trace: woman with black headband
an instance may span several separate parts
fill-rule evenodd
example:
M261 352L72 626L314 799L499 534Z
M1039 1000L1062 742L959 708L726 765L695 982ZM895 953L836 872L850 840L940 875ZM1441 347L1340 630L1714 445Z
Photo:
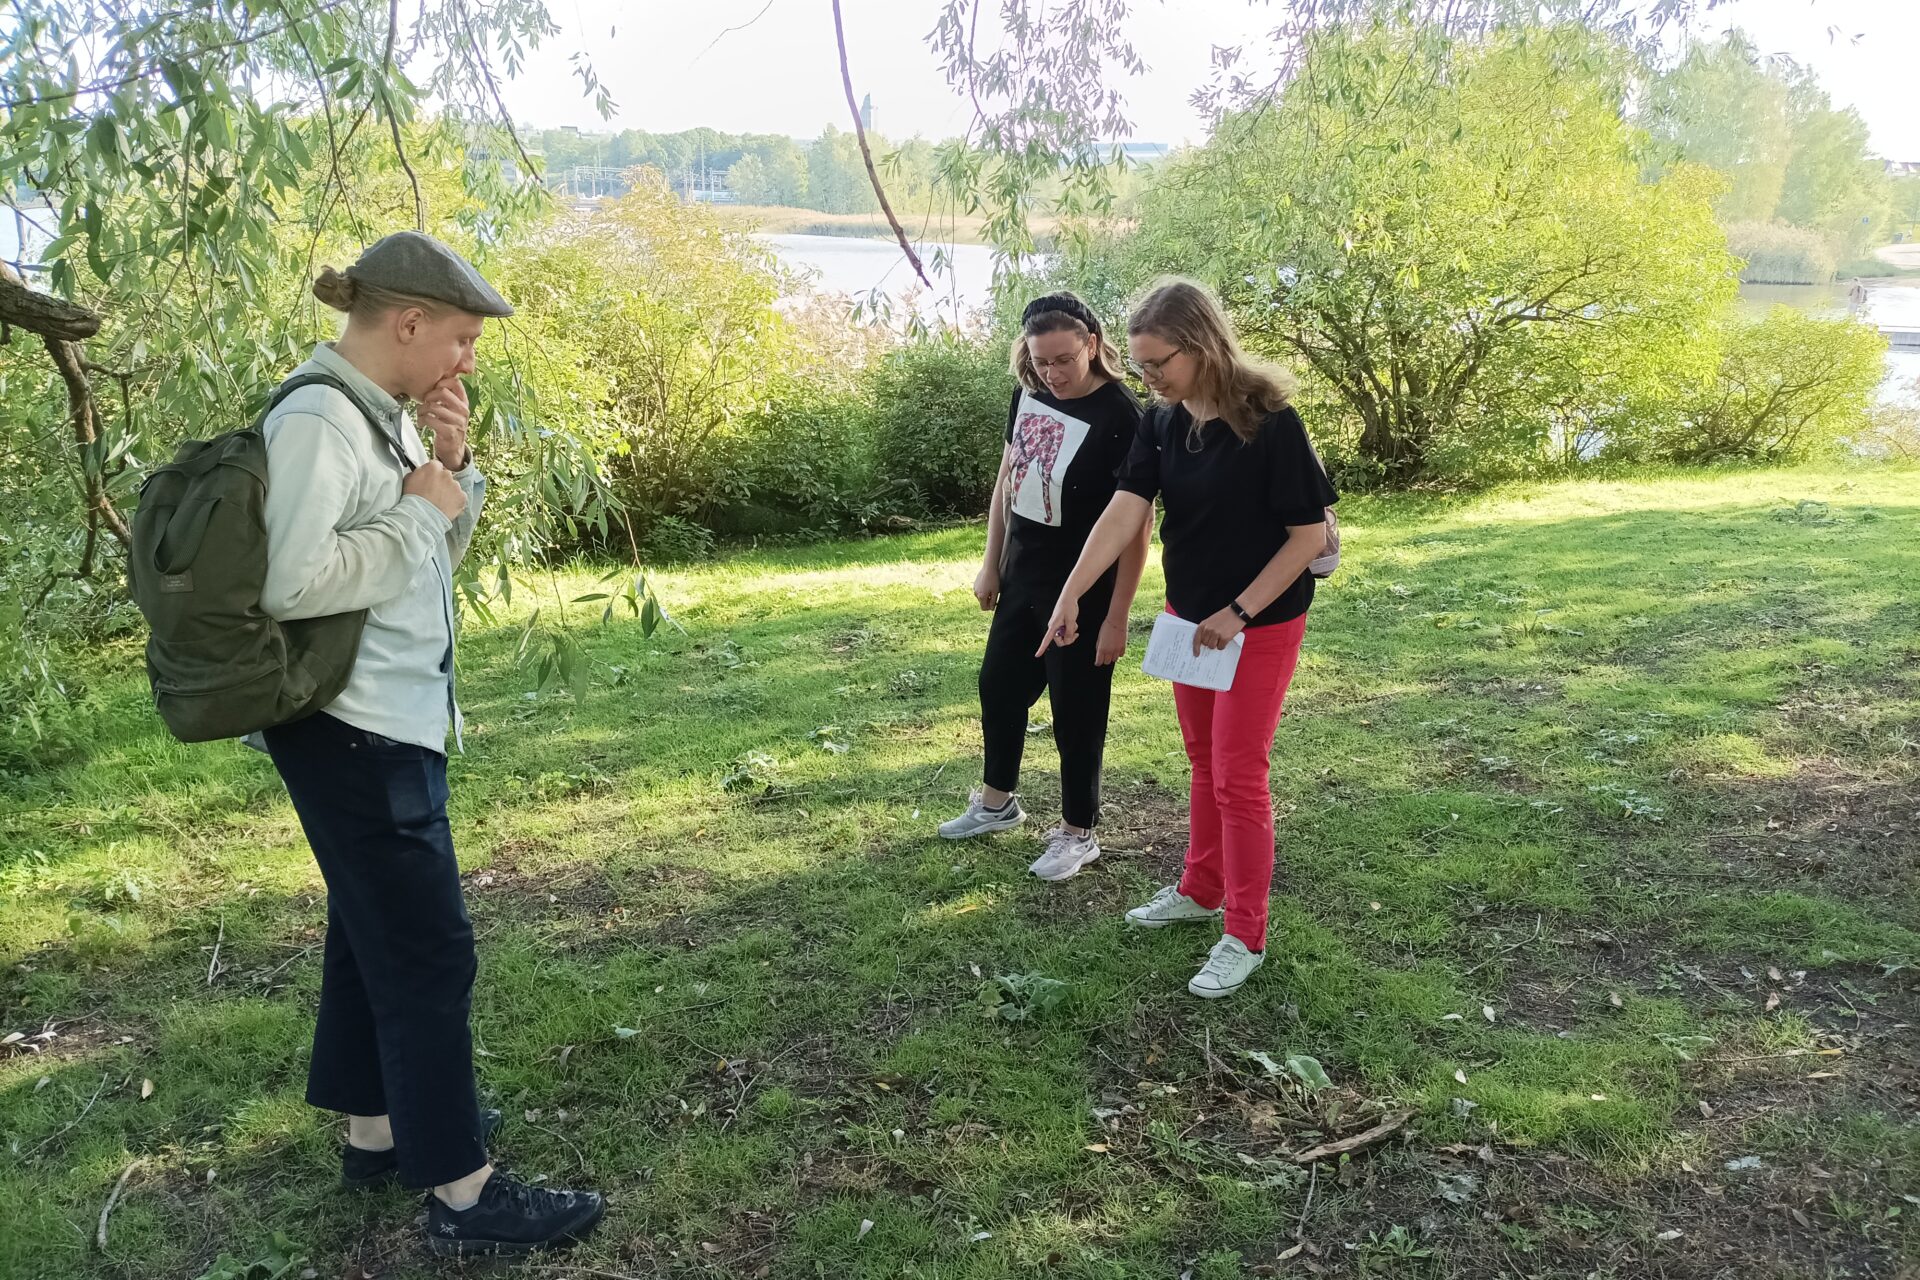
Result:
M1046 849L1030 870L1044 880L1066 880L1100 856L1094 834L1114 663L1126 650L1128 613L1144 567L1151 529L1147 523L1118 559L1080 598L1081 617L1102 620L1076 642L1035 657L1048 617L1089 535L1116 489L1116 475L1138 430L1142 407L1123 382L1120 355L1089 308L1075 295L1063 291L1036 299L1026 307L1009 362L1019 386L1012 399L1003 455L993 493L986 555L974 588L982 610L994 611L979 679L984 749L983 787L972 794L967 811L940 826L940 835L955 840L1012 828L1027 820L1016 792L1029 712L1044 688L1051 694L1053 733L1061 761L1062 823L1048 834Z

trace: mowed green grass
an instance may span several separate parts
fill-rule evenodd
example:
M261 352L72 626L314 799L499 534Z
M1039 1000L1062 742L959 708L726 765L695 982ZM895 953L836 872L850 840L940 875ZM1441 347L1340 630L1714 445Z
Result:
M955 846L932 836L977 779L978 528L745 555L655 579L674 621L651 637L585 603L568 609L594 670L584 691L532 693L514 652L527 611L596 591L595 573L559 574L462 644L468 751L452 760L452 821L482 950L474 1020L483 1093L509 1114L499 1153L521 1175L605 1189L612 1206L599 1236L540 1274L884 1277L1889 1275L1920 1264L1920 896L1920 469L1816 469L1522 487L1471 498L1346 504L1347 565L1321 592L1274 756L1280 854L1268 964L1239 998L1207 1005L1184 994L1212 931L1128 932L1120 913L1178 873L1187 776L1168 688L1137 671L1160 580L1151 567L1116 688L1100 863L1057 887L1024 874L1058 805L1045 700L1032 713L1025 832ZM319 1274L427 1275L408 1195L334 1192L336 1122L301 1102L325 911L322 885L268 762L240 747L175 745L148 711L134 649L120 646L81 667L96 736L83 753L0 787L0 1033L23 1033L0 1056L0 1277L200 1277L221 1254L257 1262L281 1232ZM1383 1143L1306 1169L1292 1155L1411 1113ZM999 976L1064 981L1061 999L996 1012ZM1288 1055L1312 1055L1333 1080L1318 1094L1290 1082ZM92 1243L103 1203L135 1159L101 1252Z

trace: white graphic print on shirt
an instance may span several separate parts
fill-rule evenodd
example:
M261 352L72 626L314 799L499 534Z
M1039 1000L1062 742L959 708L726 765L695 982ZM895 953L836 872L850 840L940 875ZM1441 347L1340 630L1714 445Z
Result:
M1032 521L1055 527L1061 526L1065 474L1090 431L1089 423L1041 403L1029 393L1023 393L1016 412L1012 441L1012 458L1009 478L1014 512Z

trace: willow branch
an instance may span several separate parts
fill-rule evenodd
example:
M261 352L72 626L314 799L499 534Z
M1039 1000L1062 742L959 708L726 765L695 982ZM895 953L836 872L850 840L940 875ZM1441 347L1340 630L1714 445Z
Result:
M888 199L876 170L862 117L855 96L850 73L840 0L832 0L839 61L844 90L868 176L881 208L903 251L918 277L930 291L934 287Z

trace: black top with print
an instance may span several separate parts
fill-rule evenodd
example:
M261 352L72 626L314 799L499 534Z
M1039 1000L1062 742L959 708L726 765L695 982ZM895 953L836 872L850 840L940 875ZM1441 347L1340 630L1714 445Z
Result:
M1143 418L1117 487L1151 501L1157 496L1163 500L1162 557L1169 606L1184 620L1199 623L1226 607L1251 584L1289 538L1288 526L1319 525L1338 497L1313 452L1298 413L1290 406L1264 416L1252 441L1242 442L1225 421L1214 418L1196 430L1184 405L1157 407ZM1314 578L1305 571L1249 624L1261 627L1289 621L1305 613L1313 600Z
M1006 439L1012 451L1008 483L1011 509L1007 519L1008 548L1002 581L1044 593L1058 590L1070 574L1090 532L1115 492L1117 474L1134 442L1142 411L1139 401L1124 384L1109 381L1085 396L1063 400L1044 392L1016 391L1010 406Z

